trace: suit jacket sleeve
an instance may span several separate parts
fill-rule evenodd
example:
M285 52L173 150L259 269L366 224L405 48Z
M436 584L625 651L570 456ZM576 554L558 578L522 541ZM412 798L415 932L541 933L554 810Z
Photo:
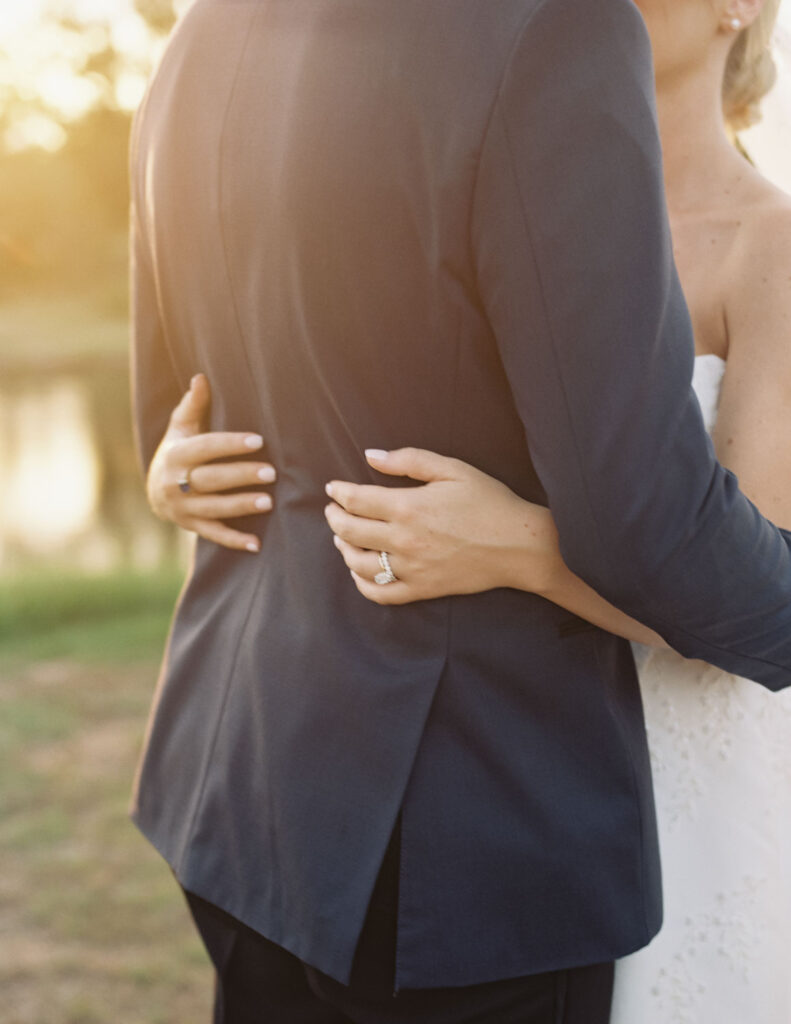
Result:
M130 358L131 391L135 447L141 471L145 479L154 454L167 427L170 414L186 389L186 383L180 380L167 346L155 280L152 254L148 245L136 195L141 183L135 164L136 147L133 140L131 172L132 197L130 223L130 283L132 324Z
M473 205L472 234L480 290L525 427L529 446L556 520L566 564L611 601L662 634L675 649L777 689L791 684L791 535L771 525L739 491L737 480L716 461L692 387L693 345L690 321L673 262L664 195L650 50L644 23L630 0L543 0L515 43L485 132Z

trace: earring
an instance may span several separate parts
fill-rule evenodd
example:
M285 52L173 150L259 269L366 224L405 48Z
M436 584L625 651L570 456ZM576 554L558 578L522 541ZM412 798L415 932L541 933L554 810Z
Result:
M740 31L742 27L742 22L738 17L734 17L730 23L730 27L736 32Z

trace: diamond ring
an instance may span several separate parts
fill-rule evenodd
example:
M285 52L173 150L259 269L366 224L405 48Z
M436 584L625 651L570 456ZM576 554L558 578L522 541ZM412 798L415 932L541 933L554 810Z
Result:
M191 489L190 474L191 470L187 469L183 477L178 481L178 485L180 489L183 493L189 493Z
M379 554L379 563L383 571L377 574L374 579L374 582L379 585L386 585L399 581L393 572L388 553L382 550Z

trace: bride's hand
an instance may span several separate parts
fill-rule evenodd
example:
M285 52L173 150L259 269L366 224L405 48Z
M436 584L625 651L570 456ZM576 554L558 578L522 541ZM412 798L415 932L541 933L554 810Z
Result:
M324 510L336 543L362 595L379 604L400 604L453 594L467 594L509 585L543 594L564 568L550 510L522 500L502 483L462 462L423 450L409 448L385 453L367 453L369 464L382 473L422 481L426 486L402 488L367 486L333 480L326 489L333 500ZM387 551L397 582L381 586L372 581L381 570L379 551Z
M258 434L223 432L201 432L211 399L209 380L201 373L192 378L190 387L171 414L168 427L153 458L146 478L146 491L150 506L157 516L225 547L256 552L260 550L260 542L257 536L232 529L221 520L267 512L272 509L272 497L265 492L220 493L240 487L273 483L277 475L269 463L249 461L214 463L216 459L260 450L264 441ZM190 488L185 492L179 484L186 479Z

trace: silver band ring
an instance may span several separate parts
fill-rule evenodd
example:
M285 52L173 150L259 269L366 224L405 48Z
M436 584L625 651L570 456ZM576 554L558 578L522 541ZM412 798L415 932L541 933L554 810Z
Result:
M180 489L183 493L189 493L191 490L191 486L190 477L191 469L187 469L185 472L183 477L178 481L178 485Z
M386 585L397 582L399 580L393 572L388 553L382 550L379 554L379 563L383 571L377 574L374 579L374 582L379 585Z

